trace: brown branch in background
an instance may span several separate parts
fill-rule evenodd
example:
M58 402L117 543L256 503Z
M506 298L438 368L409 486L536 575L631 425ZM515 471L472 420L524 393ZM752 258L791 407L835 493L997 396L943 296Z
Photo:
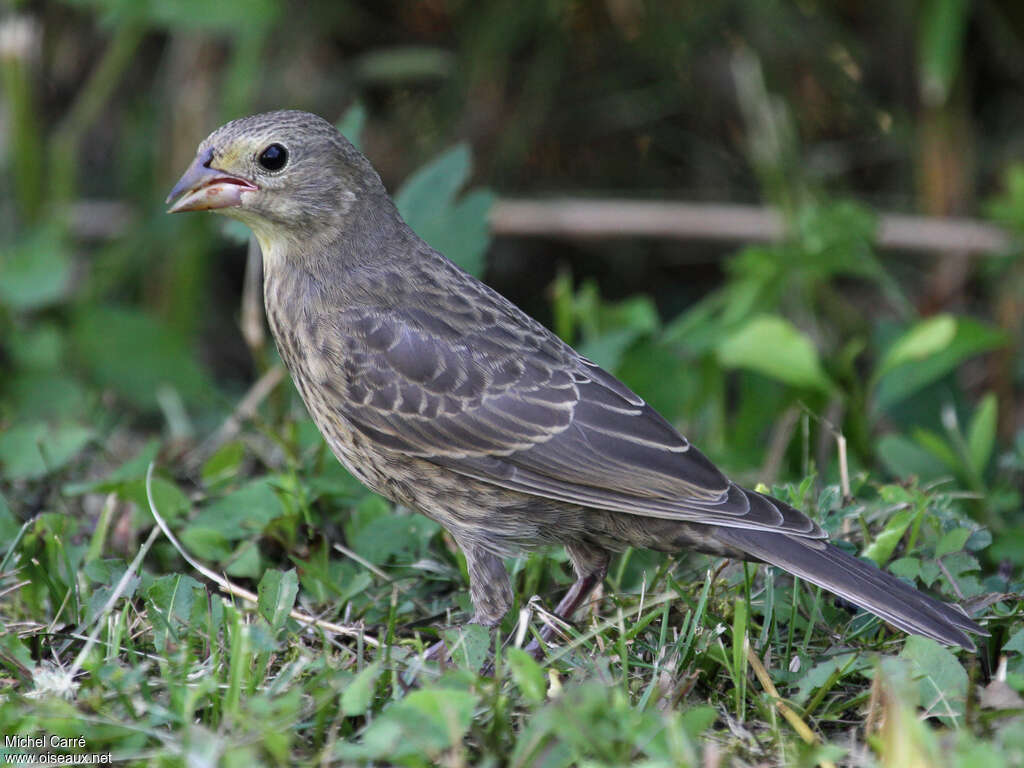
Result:
M498 199L489 215L494 236L535 236L592 239L636 237L737 242L769 242L781 239L785 231L781 216L775 209L749 205L566 198L555 200ZM994 253L1005 251L1012 243L1009 234L998 226L974 219L930 217L882 213L879 217L877 245L882 248L916 251ZM82 200L75 204L72 211L72 223L76 235L88 238L111 238L120 235L134 216L132 206L115 201Z
M635 237L642 236L681 239L765 242L779 240L786 234L783 219L777 211L766 207L745 205L616 200L588 200L567 198L555 200L497 200L491 212L492 231L498 236L545 236L583 238ZM882 248L925 251L987 253L1004 251L1011 244L1008 234L998 226L972 219L945 219L897 214L880 214L877 243Z

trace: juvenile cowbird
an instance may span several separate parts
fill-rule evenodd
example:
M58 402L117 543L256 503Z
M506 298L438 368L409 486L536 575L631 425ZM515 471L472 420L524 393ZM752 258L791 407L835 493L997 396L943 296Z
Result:
M475 623L496 626L512 603L512 590L501 556L545 544L565 546L578 578L555 611L567 619L605 574L611 553L631 546L673 552L686 549L773 564L824 588L910 632L973 650L969 633L984 633L962 611L925 595L896 578L833 547L818 524L782 501L735 485L638 395L424 242L404 223L371 164L327 121L302 111L278 111L242 118L217 129L199 145L197 157L170 194L171 211L215 210L244 222L253 230L263 253L265 309L280 352L311 415L336 457L368 487L441 523L466 555Z

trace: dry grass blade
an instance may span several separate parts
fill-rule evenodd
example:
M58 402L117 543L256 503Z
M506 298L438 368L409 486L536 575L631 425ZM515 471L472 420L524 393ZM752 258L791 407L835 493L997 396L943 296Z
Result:
M174 535L156 508L152 493L152 476L155 464L150 462L146 477L146 489L150 510L159 528L186 562L205 577L219 586L222 591L242 599L254 605L258 604L258 596L250 591L232 583L196 560L188 553ZM366 633L362 627L346 626L322 620L294 608L288 615L303 624L317 627L334 634L351 637L362 637L367 644L376 647L380 646L380 641Z
M748 662L768 695L773 699L778 710L805 742L809 744L814 744L820 741L817 736L795 711L794 711L783 701L766 669L759 658L746 642L746 654ZM835 764L830 761L824 760L819 763L823 768L835 768Z

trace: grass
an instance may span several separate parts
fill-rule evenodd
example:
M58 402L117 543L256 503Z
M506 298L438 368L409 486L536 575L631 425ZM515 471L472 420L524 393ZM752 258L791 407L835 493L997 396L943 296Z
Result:
M449 537L434 524L366 492L336 465L305 420L291 419L278 438L257 418L192 472L176 477L170 471L189 461L152 463L159 447L150 443L118 466L99 446L65 473L101 476L88 482L63 483L55 508L19 524L4 506L2 524L11 532L0 567L0 663L6 671L0 703L0 734L86 739L64 750L132 765L624 765L976 765L980 755L992 766L1024 764L1024 720L1021 700L1019 603L983 597L1016 589L981 578L977 556L989 539L958 513L955 494L913 486L874 486L857 477L854 503L843 506L837 487L816 488L813 481L773 490L809 510L830 530L857 533L865 550L951 600L959 592L979 606L993 636L977 657L893 632L865 613L849 614L821 592L772 570L690 554L667 558L630 550L614 560L602 593L585 608L540 665L523 650L572 576L563 553L545 550L510 560L518 602L497 633L458 624L468 609L465 562ZM423 663L421 652L441 635L453 650L449 664ZM262 464L253 453L268 438L277 440L276 464ZM63 751L5 742L4 757Z
M615 559L601 594L568 626L546 612L573 580L563 552L541 551L510 560L518 602L497 633L459 624L469 610L465 561L451 539L434 523L369 493L337 464L295 402L285 396L271 399L222 444L203 444L191 454L162 459L160 442L132 443L131 452L93 443L77 458L12 489L45 510L22 522L0 504L0 534L7 543L0 567L0 662L6 670L0 724L4 736L80 738L70 751L131 764L206 765L714 765L970 765L985 750L995 750L994 766L1024 763L1019 670L1024 637L1013 627L1020 605L986 595L1020 591L994 577L982 578L979 559L992 537L961 514L958 495L942 486L874 485L858 475L850 505L836 486L818 488L812 476L797 486L772 489L900 575L979 607L993 636L978 659L887 630L876 618L844 611L820 591L769 569L684 553L671 558L630 550ZM556 622L563 635L540 664L522 650L544 622ZM453 651L449 664L424 663L421 653L441 636ZM7 757L56 750L4 740ZM1008 660L993 682L990 661ZM40 461L47 466L48 448L39 442Z

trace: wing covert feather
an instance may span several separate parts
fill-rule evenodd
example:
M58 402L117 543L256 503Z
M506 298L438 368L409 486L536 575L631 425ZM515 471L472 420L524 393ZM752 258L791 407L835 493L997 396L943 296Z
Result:
M484 321L459 331L421 309L374 311L362 308L348 311L342 321L349 349L338 351L343 359L344 415L358 429L383 447L446 467L451 471L513 490L569 503L637 515L738 527L777 530L810 537L824 536L818 527L798 511L733 484L662 417L622 383L535 324L500 325L500 334Z

